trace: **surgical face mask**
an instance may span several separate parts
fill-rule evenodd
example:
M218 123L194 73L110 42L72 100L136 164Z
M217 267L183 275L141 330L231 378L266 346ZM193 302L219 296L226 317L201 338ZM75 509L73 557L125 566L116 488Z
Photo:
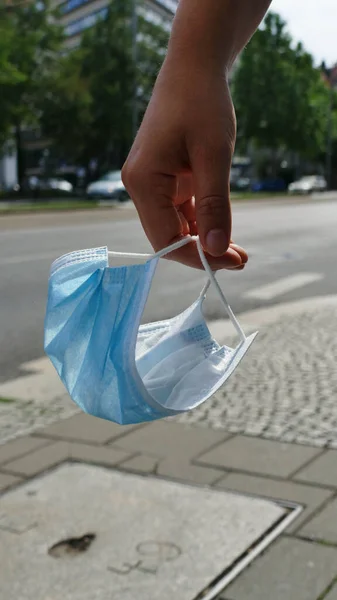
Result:
M247 338L235 317L206 259L199 238L188 237L153 255L110 253L106 247L73 252L56 260L51 268L45 326L45 349L71 397L85 413L121 424L134 424L176 415L191 410L207 400L226 382L249 348L256 334ZM158 262L160 257L192 241L196 242L202 263L209 279L197 300L183 312L174 318L145 325L139 325ZM205 296L210 284L214 286L240 338L237 348L221 346L213 339L204 318L202 308ZM145 263L119 267L109 267L109 255L135 259L145 259Z

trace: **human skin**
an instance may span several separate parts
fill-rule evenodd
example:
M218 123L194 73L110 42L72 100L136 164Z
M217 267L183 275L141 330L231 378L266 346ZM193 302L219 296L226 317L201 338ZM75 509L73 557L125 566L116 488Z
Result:
M173 26L166 57L157 79L149 105L122 172L123 181L135 204L145 232L156 252L187 235L198 235L212 269L243 269L248 259L246 251L231 240L232 223L229 186L230 170L236 135L236 119L228 83L228 76L234 61L255 31L269 7L271 0L180 0ZM193 267L202 268L196 244L192 243L170 254L169 258Z

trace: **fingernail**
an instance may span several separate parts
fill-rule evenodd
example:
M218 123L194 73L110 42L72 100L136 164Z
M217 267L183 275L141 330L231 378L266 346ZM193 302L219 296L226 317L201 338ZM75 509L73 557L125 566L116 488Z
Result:
M227 251L229 244L228 237L224 231L220 229L214 229L209 231L206 237L206 249L208 253L215 257L221 256Z

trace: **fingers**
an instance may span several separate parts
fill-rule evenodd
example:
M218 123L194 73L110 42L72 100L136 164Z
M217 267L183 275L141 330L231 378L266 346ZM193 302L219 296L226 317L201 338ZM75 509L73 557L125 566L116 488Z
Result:
M248 259L246 252L238 246L235 248L231 245L225 254L220 257L213 257L207 253L204 254L212 269L215 271L223 269L235 270L244 268L245 265ZM204 269L195 243L193 241L179 250L168 254L166 258L185 264L197 269L202 270Z
M230 243L232 221L231 215L229 181L232 158L235 146L236 130L236 120L233 105L228 90L223 90L224 94L218 97L222 99L218 105L215 100L214 109L215 119L207 120L200 129L204 131L203 139L193 137L188 144L191 169L192 170L196 201L196 220L201 241L205 250L215 257L221 256L227 249Z
M157 251L188 235L195 235L199 234L210 265L213 270L241 268L248 260L246 252L238 246L231 243L226 249L217 255L207 252L207 247L200 234L200 225L195 221L198 216L194 199L190 197L191 189L190 183L177 191L177 178L172 175L151 172L144 177L145 168L140 165L133 169L131 162L123 171L123 181L135 204L144 230L153 248ZM197 248L195 243L191 243L170 254L168 258L198 269L203 269ZM228 218L223 220L228 227ZM206 225L204 219L201 225ZM227 239L229 244L230 232ZM229 209L229 223L230 221L230 207Z
M124 167L122 173L123 181L135 204L144 230L153 248L157 251L173 243L184 236L185 221L181 220L173 202L176 191L176 178L170 175L166 175L162 173L148 173L145 178L143 173L147 171L146 166L130 164Z
M205 250L215 257L219 257L225 253L230 243L232 221L229 194L229 179L231 160L231 150L225 146L215 151L213 147L205 147L197 149L192 158L192 168L194 175L194 179L196 203L196 220L201 241Z
M243 264L244 265L248 262L248 258L249 258L247 253L243 248L236 244L231 241L230 245L230 249L231 248L237 252L240 256Z

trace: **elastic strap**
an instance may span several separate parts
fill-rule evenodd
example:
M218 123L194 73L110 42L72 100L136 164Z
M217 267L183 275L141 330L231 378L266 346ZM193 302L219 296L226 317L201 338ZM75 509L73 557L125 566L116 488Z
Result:
M229 317L234 327L242 340L245 341L246 337L244 332L233 312L210 266L207 260L200 241L199 236L189 236L165 248L154 254L126 253L110 251L107 253L112 256L129 258L144 259L148 260L161 258L170 253L194 241L196 243L202 264L208 276L209 280L204 287L201 293L201 297L204 297L211 283L214 285Z
M109 255L116 257L130 258L151 260L152 259L158 259L173 251L178 249L198 239L196 236L192 237L186 237L161 250L154 254L136 253L127 253L121 252L109 251L108 254Z
M125 258L146 259L148 260L153 258L154 256L153 254L133 253L128 253L112 251L108 251L109 256Z
M207 260L202 247L199 237L195 239L197 245L200 257L205 270L207 273L210 281L214 286L218 293L228 315L232 323L239 335L243 342L247 339L241 326L235 316L220 286Z

